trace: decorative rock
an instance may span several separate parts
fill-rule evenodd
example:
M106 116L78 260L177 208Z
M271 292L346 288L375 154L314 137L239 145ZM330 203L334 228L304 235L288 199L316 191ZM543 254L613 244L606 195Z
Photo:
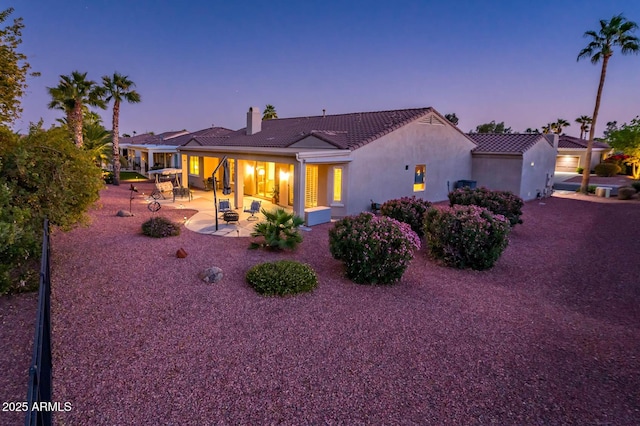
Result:
M119 210L116 215L116 216L121 217L131 217L134 215L130 212L125 210Z
M187 253L183 248L180 248L176 253L176 257L179 258L186 258L188 254Z
M223 278L223 273L221 268L215 266L206 269L199 273L199 278L203 280L204 282L209 283L215 283L219 281Z

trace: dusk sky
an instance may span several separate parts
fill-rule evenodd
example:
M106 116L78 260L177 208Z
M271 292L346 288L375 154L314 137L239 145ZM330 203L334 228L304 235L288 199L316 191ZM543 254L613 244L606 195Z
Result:
M600 20L622 12L630 20L640 23L640 1L518 1L343 1L90 0L3 0L0 8L15 7L14 17L23 16L25 25L21 50L41 77L30 79L22 119L15 124L15 130L25 132L29 122L43 118L47 127L64 114L46 107L50 99L45 87L57 86L60 75L83 70L93 81L116 71L130 76L144 100L136 105L122 105L120 133L179 130L194 131L216 125L236 130L245 126L248 107L274 104L280 118L322 114L323 107L330 114L432 106L443 114L456 112L463 132L490 120L503 121L517 132L563 118L573 123L565 133L577 136L580 132L575 117L592 114L601 67L586 60L576 61L578 52L589 42L582 35L587 30L598 30ZM596 134L600 135L607 121L627 122L640 113L640 56L622 56L617 50L610 62ZM111 111L102 111L106 128L111 129Z

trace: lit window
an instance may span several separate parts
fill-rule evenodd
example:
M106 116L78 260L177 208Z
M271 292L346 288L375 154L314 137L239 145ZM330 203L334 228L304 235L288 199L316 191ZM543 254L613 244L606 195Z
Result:
M342 167L335 167L333 170L333 202L339 203L342 202Z
M306 172L305 199L305 207L309 208L312 207L317 207L318 203L317 201L318 179L318 165L306 165Z
M199 157L191 156L189 158L189 173L192 175L199 175Z
M421 191L425 190L425 176L426 166L424 165L418 165L415 167L414 182L414 192Z

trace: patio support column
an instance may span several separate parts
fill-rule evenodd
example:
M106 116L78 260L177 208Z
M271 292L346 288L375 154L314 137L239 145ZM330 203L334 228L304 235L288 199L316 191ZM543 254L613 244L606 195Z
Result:
M235 161L235 169L234 192L234 203L236 208L243 208L244 188L244 167L241 167L238 158L234 158L228 161Z
M154 165L153 155L154 153L152 149L149 149L148 152L148 167L150 171Z
M294 165L294 191L293 210L295 214L303 218L304 218L305 200L306 176L306 166L303 159L300 159L296 153L296 159L298 160Z

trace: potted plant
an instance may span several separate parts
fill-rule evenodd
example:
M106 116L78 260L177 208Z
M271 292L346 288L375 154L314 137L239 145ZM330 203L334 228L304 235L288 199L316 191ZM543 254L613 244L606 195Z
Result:
M272 193L272 200L273 204L278 205L279 201L279 190L276 185L273 190Z

